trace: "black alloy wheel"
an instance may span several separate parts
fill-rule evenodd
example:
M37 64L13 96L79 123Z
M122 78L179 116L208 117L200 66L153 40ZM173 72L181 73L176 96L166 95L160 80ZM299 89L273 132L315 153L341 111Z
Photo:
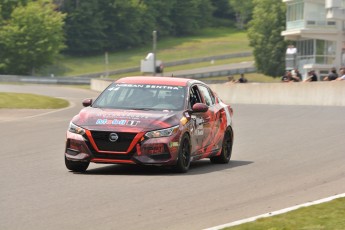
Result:
M231 132L228 128L225 133L222 146L222 151L220 155L218 156L211 157L210 160L213 163L225 164L229 162L231 157L232 151L232 144L233 146Z
M177 162L175 166L175 171L181 173L186 173L189 169L191 157L190 156L191 147L190 144L190 139L188 135L186 134L185 134L182 139L179 147L178 158Z

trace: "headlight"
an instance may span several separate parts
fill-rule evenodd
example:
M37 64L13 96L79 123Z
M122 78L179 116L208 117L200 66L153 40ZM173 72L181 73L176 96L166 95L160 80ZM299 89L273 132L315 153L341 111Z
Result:
M83 135L85 134L85 130L82 128L76 125L71 122L70 122L68 130L70 132L78 134Z
M172 134L177 132L179 128L179 125L176 125L178 126L174 126L166 129L157 130L148 132L145 134L145 137L149 138L153 138L166 137L173 135Z

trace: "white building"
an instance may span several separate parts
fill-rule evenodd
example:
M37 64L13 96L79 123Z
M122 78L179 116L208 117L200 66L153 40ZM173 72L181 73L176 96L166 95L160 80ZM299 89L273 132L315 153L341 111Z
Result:
M305 76L309 70L315 70L321 78L327 75L332 67L339 69L340 67L345 66L345 0L281 0L287 5L286 26L286 30L282 32L282 36L287 40L295 41L297 53L293 62L295 66L294 67L299 69L301 73ZM287 68L291 63L291 58L287 56L287 60L290 59L290 62L287 61Z

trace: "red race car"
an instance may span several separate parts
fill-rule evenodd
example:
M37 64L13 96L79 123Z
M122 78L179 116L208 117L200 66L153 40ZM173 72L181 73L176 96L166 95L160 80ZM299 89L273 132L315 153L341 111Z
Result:
M90 163L135 164L166 166L170 166L178 172L187 172L191 162L199 159L208 158L214 163L228 163L231 157L233 142L232 116L233 112L231 106L227 105L203 82L193 79L166 77L157 77L140 76L122 78L112 83L100 94L96 100L88 99L83 100L84 107L71 121L67 133L65 153L65 164L67 169L77 172L82 172L86 171Z

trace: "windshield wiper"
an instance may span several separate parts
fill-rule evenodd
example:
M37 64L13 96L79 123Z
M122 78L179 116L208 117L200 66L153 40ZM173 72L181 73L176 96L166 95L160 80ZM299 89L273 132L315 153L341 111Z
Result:
M151 108L131 108L134 110L141 110L148 111L153 109Z

